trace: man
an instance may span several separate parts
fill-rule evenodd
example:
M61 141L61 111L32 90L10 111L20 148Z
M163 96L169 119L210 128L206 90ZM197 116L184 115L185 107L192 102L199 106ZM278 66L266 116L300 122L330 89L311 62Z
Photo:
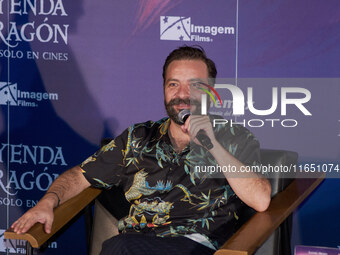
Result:
M174 50L166 59L163 69L164 102L169 117L155 122L150 121L131 126L115 139L81 164L63 173L52 185L37 205L26 213L12 225L16 233L25 233L36 221L45 224L45 232L50 233L53 217L53 208L79 193L90 185L107 189L117 184L123 187L126 199L131 203L130 213L118 223L121 234L104 242L102 253L107 254L189 254L212 254L232 233L238 218L239 210L243 207L244 203L258 211L266 210L270 202L271 189L269 181L254 174L247 178L234 178L227 173L221 178L211 178L197 174L193 169L195 164L206 164L213 163L220 166L232 165L239 171L243 165L259 164L259 144L251 133L241 126L212 128L210 116L189 116L183 124L177 114L183 110L199 113L200 105L200 86L209 83L209 78L215 79L217 73L214 62L207 58L203 50L199 48L185 46ZM201 143L197 135L202 132L210 141L209 147Z

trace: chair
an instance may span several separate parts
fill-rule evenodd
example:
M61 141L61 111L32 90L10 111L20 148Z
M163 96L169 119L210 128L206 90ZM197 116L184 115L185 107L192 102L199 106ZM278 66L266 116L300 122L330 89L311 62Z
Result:
M250 218L245 222L241 222L239 229L233 235L219 250L214 253L217 255L247 255L254 254L258 255L265 254L290 254L290 238L291 220L290 215L311 193L324 179L324 175L320 174L316 175L312 178L300 179L302 178L290 179L282 178L281 173L277 173L274 177L270 179L272 186L272 201L267 211L259 213L252 210L245 211L241 218ZM68 222L78 214L102 193L102 195L95 201L94 224L93 228L89 227L89 247L90 254L98 254L102 241L114 235L112 231L112 226L118 222L109 212L112 208L106 209L102 203L105 203L105 192L91 187L85 190L75 197L64 203L54 210L55 218L50 235L46 234L43 229L43 225L39 223L35 224L27 233L20 235L15 234L9 227L4 234L6 239L16 239L27 240L27 254L32 254L32 248L39 248L56 233ZM278 164L288 165L297 163L297 153L287 151L271 150L261 150L261 159L263 165L269 164L272 165ZM124 208L124 200L120 200L120 207ZM120 190L111 192L119 194ZM91 219L87 225L91 226ZM116 199L122 198L118 195ZM106 221L104 224L99 221ZM117 211L112 213L117 215ZM100 225L100 231L97 230Z

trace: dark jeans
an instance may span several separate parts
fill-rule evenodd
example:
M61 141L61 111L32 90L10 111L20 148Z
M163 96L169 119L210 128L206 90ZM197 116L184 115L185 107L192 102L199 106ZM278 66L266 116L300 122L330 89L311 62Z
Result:
M187 255L191 254L208 255L212 255L215 251L199 243L188 238L182 236L176 237L158 237L150 233L146 234L130 233L125 234L120 234L109 239L104 242L102 248L101 255L159 255L176 254Z

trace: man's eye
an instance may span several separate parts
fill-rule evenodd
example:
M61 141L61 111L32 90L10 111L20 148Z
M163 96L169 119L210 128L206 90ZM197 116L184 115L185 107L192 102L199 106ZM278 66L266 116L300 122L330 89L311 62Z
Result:
M202 87L202 83L196 82L197 83L193 83L190 85L194 88L201 88Z
M168 87L173 87L177 86L177 83L170 83L169 82Z

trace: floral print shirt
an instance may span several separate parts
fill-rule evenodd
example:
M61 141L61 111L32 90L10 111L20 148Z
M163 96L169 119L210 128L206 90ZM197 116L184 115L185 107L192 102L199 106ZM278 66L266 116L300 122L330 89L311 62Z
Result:
M81 165L84 175L93 186L108 189L114 185L119 185L123 187L126 199L131 203L129 214L118 222L119 232L138 232L155 231L158 236L174 236L198 233L206 237L217 248L231 236L239 219L239 211L245 206L232 190L223 174L212 174L202 171L196 171L204 166L217 166L216 161L205 148L192 143L179 153L174 150L168 135L169 119L165 118L156 122L150 121L130 126L123 133L86 160ZM248 130L241 126L235 125L231 127L226 125L217 125L214 131L217 139L228 152L246 165L259 165L259 142Z

